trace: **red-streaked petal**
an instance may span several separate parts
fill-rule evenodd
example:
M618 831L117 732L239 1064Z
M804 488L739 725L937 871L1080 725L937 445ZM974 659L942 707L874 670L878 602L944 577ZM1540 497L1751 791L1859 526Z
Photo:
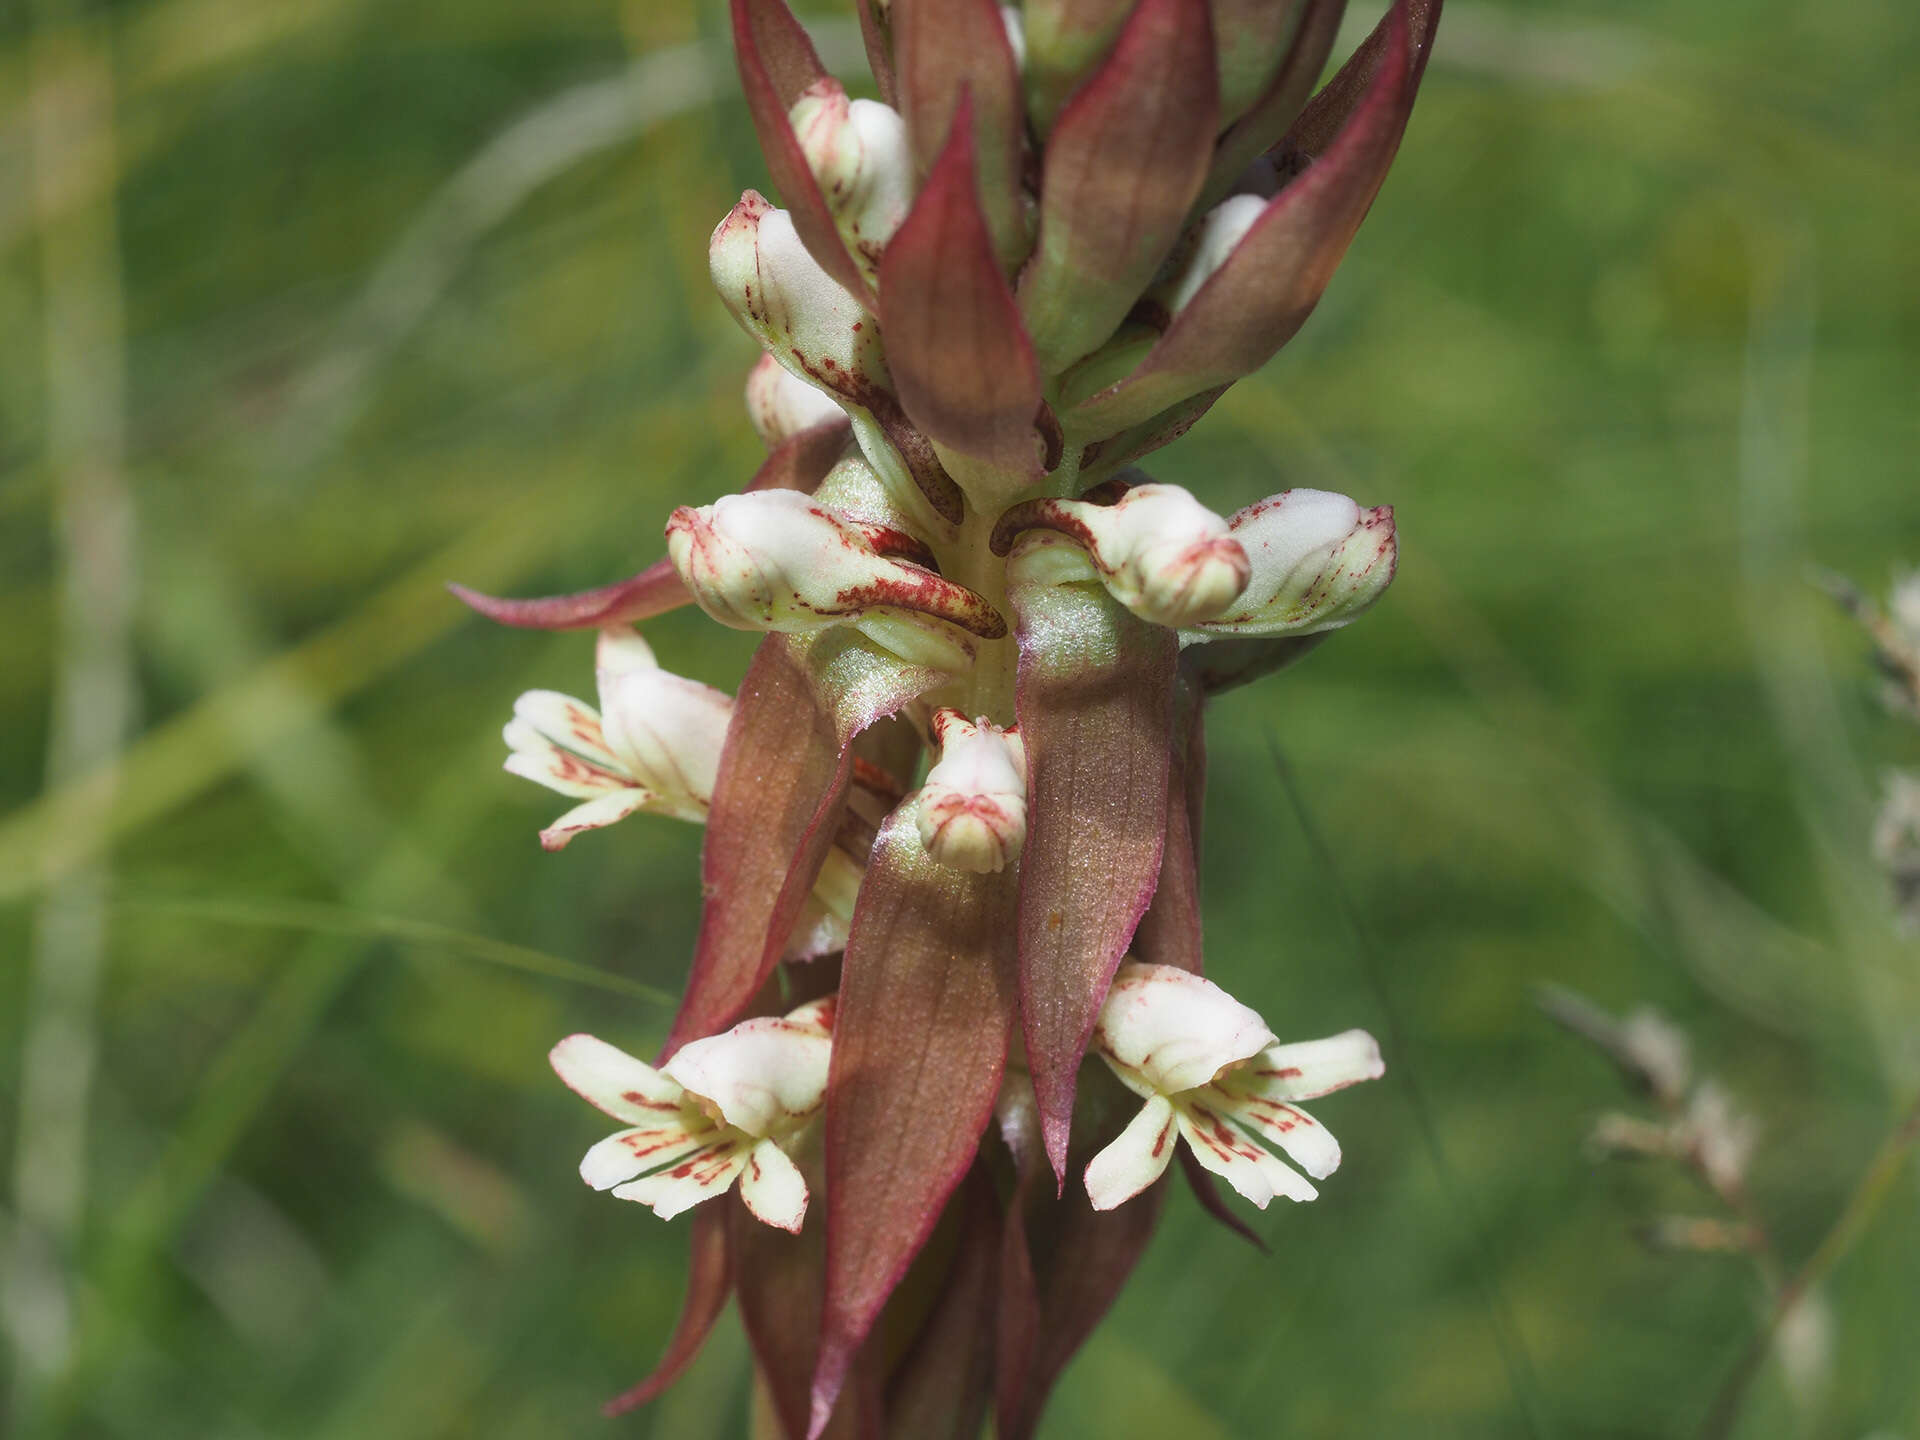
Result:
M661 1220L670 1220L689 1209L720 1196L733 1186L748 1164L748 1154L756 1143L753 1139L728 1130L710 1144L683 1157L665 1169L612 1188L613 1196L648 1206Z
M572 630L628 624L663 614L691 602L692 598L669 561L663 558L629 579L577 593L518 600L488 596L451 582L447 588L477 613L507 626L551 630ZM789 489L811 493L845 450L851 436L851 426L842 416L799 431L776 444L746 486L746 490Z
M918 1440L978 1440L990 1396L994 1349L994 1316L1001 1237L999 1201L986 1168L977 1164L954 1197L959 1233L955 1252L931 1314L889 1381L885 1414L893 1434Z
M1345 13L1347 0L1303 0L1295 34L1284 59L1253 103L1223 133L1217 143L1202 204L1209 207L1230 192L1246 167L1281 138L1298 116L1323 71Z
M736 699L709 816L702 866L704 903L701 929L687 990L663 1054L669 1056L686 1042L722 1031L741 1015L773 971L831 847L848 784L854 737L946 677L939 672L908 666L844 629L807 636L770 635L761 643Z
M1042 403L1042 380L1012 293L996 259L976 188L972 99L963 96L949 136L909 214L889 244L882 259L880 312L894 387L907 414L931 439L1031 481L1041 475L1042 443L1034 424Z
M1183 681L1176 689L1174 739L1169 775L1167 831L1157 887L1131 945L1144 963L1172 966L1198 974L1203 970L1202 915L1200 900L1199 851L1205 787L1205 754L1202 711L1205 701L1191 684Z
M612 1419L660 1396L695 1359L725 1304L730 1288L728 1253L728 1227L725 1212L719 1206L699 1211L692 1222L688 1280L682 1309L673 1334L657 1366L644 1380L603 1406L603 1414Z
M680 1086L644 1062L589 1034L574 1034L560 1041L548 1055L557 1076L571 1089L605 1113L630 1125L656 1125L679 1112L683 1092Z
M1407 123L1441 7L1433 0L1397 0L1379 28L1304 112L1284 143L1287 154L1313 162L1281 189L1223 262L1198 289L1135 372L1061 417L1070 432L1081 436L1112 435L1203 390L1227 383L1258 368L1298 331L1317 303L1386 176Z
M1009 565L1020 649L1017 708L1029 772L1029 826L1020 872L1019 930L1023 1028L1049 1156L1062 1183L1077 1069L1107 990L1157 882L1165 832L1176 642L1171 632L1137 619L1095 582L1057 585L1019 578L1022 553L1071 542L1040 533L1020 542Z
M1232 1072L1233 1089L1279 1101L1310 1100L1383 1075L1384 1065L1376 1039L1365 1030L1353 1029L1323 1039L1275 1045L1254 1058L1244 1070Z
M1296 1106L1255 1096L1222 1097L1215 1102L1235 1120L1281 1150L1313 1179L1324 1179L1338 1169L1342 1156L1338 1141L1320 1122Z
M1084 1184L1089 1201L1095 1210L1111 1210L1140 1194L1160 1179L1172 1160L1177 1138L1177 1123L1172 1104L1162 1095L1151 1095L1118 1137L1095 1155L1084 1170Z
M564 849L574 836L587 830L607 827L627 817L639 809L652 797L650 792L635 786L598 796L570 809L538 833L541 847L551 853ZM510 759L508 769L514 768Z
M900 102L920 170L929 172L948 139L964 91L972 99L981 205L1002 267L1010 273L1026 255L1027 243L1020 188L1021 150L1025 124L1020 79L996 0L894 0L891 11Z
M801 1229L808 1206L809 1192L801 1173L779 1145L769 1139L761 1141L749 1154L745 1170L740 1179L741 1199L755 1218L766 1224L797 1234Z
M1054 373L1108 340L1173 248L1206 175L1215 133L1218 104L1213 37L1206 0L1140 0L1106 60L1061 111L1046 145L1036 254L1021 276L1020 302L1043 367Z
M1314 1185L1236 1127L1220 1113L1188 1097L1176 1107L1182 1138L1190 1145L1199 1164L1227 1181L1241 1196L1263 1210L1276 1195L1299 1201L1312 1201L1318 1193Z
M971 1164L998 1091L1013 1019L1016 885L1011 874L972 874L947 868L925 854L918 831L916 801L909 800L890 815L876 839L843 962L826 1112L826 1152L829 1195L826 1301L813 1405L815 1432L831 1411L850 1362L899 1279L930 1234L944 1204Z
M803 90L827 75L805 31L782 0L731 0L732 24L738 66L748 106L774 188L792 217L795 230L815 261L850 293L871 307L871 290L842 238L787 115Z
M607 1190L626 1182L645 1171L674 1161L699 1148L711 1137L711 1127L704 1127L701 1135L695 1136L683 1122L674 1122L624 1130L607 1137L589 1149L579 1167L582 1180L595 1190Z

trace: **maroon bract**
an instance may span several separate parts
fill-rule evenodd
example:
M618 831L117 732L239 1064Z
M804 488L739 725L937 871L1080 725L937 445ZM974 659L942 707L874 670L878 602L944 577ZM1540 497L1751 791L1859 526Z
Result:
M602 630L599 707L545 690L523 696L507 732L511 769L579 802L542 834L549 848L644 809L706 824L700 934L658 1070L588 1036L562 1042L555 1068L627 1127L589 1150L583 1176L664 1216L699 1206L685 1311L657 1371L610 1408L647 1401L687 1365L729 1293L739 1302L760 1381L762 1430L789 1436L973 1436L991 1407L1001 1440L1034 1434L1054 1380L1109 1308L1151 1237L1177 1157L1204 1208L1255 1240L1215 1180L1252 1202L1312 1199L1340 1149L1298 1102L1382 1073L1378 1049L1364 1031L1282 1045L1259 1016L1203 976L1200 851L1208 701L1294 662L1378 601L1398 561L1393 511L1294 488L1228 515L1129 466L1180 436L1305 323L1381 186L1408 120L1438 22L1439 0L1401 0L1316 97L1311 95L1345 7L1332 0L860 0L860 25L882 99L855 98L829 74L783 0L730 0L742 84L780 204L749 190L712 234L710 272L725 305L763 352L747 384L747 413L770 454L743 492L674 511L666 560L615 586L532 601L461 597L507 625ZM664 671L628 624L685 603L765 638L733 698Z

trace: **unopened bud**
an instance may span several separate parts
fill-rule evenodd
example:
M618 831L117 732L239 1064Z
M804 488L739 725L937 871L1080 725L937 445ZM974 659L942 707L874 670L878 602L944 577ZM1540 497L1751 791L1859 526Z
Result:
M876 322L813 258L800 239L787 212L773 207L765 198L750 189L715 230L710 245L710 270L716 289L742 327L757 338L780 365L802 379L853 405L866 406L889 385Z
M994 535L995 548L1004 552L1021 529L1046 528L1069 536L1086 548L1110 593L1133 612L1152 623L1173 627L1187 626L1219 616L1247 589L1250 573L1248 554L1229 533L1228 523L1179 486L1151 483L1128 489L1115 504L1103 505L1081 500L1039 500L1016 507L1004 516Z
M1348 624L1383 594L1395 571L1397 551L1391 507L1362 508L1345 495L1295 488L1236 513L1229 522L1229 534L1243 546L1251 565L1251 578L1242 594L1223 614L1195 626L1201 637L1213 634L1260 636L1315 633Z
M1266 200L1259 195L1243 194L1231 197L1207 212L1184 237L1167 266L1166 277L1147 294L1149 299L1164 308L1167 321L1186 307L1204 283L1221 267L1267 206Z
M866 99L850 100L838 81L824 76L803 91L789 113L793 129L842 235L867 279L877 282L879 261L886 244L911 208L914 192L914 161L903 118L889 106Z
M771 354L763 354L750 372L746 387L746 402L749 416L758 436L770 449L793 435L817 425L842 418L843 413L837 401L827 392L787 371Z
M1020 855L1027 825L1025 750L1017 730L1004 730L985 721L968 721L958 710L942 709L933 716L933 727L941 748L940 760L929 771L921 795L917 823L922 842L930 856L948 867L973 873L997 873Z
M733 628L801 633L850 622L903 657L948 668L963 666L973 653L963 631L989 639L1005 635L1005 621L981 597L921 566L893 556L920 550L908 536L848 520L799 492L770 490L723 497L710 506L677 508L666 527L669 558L703 611Z

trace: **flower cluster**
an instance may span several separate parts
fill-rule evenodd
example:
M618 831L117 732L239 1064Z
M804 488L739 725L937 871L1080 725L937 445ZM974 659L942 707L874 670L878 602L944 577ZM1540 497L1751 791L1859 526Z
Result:
M583 1178L668 1216L697 1205L687 1309L661 1368L620 1404L654 1395L689 1361L729 1291L738 1299L778 1428L787 1434L972 1435L990 1403L1001 1437L1031 1434L1052 1381L1110 1303L1150 1236L1174 1153L1206 1205L1226 1215L1213 1175L1250 1200L1311 1199L1341 1151L1298 1103L1382 1073L1378 1048L1362 1031L1282 1045L1258 1016L1202 977L1197 845L1204 782L1203 713L1211 697L1285 666L1378 600L1396 568L1393 514L1332 493L1292 489L1227 516L1138 470L1305 323L1384 179L1411 113L1440 0L1402 0L1316 95L1345 4L1335 0L861 0L878 101L848 96L781 0L730 0L744 92L781 207L749 190L712 234L710 273L723 301L761 349L746 404L768 458L742 492L672 512L664 559L630 579L579 595L467 602L509 625L599 630L599 707L545 691L522 696L506 734L510 769L581 802L541 834L548 849L643 809L706 824L701 927L684 997L657 1067L582 1035L552 1052L562 1078L626 1127L588 1151ZM764 638L734 698L662 671L631 624L685 603Z

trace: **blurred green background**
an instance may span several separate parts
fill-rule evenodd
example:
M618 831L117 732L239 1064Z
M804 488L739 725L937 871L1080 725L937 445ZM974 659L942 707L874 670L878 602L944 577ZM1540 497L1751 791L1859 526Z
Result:
M591 692L590 639L491 629L444 595L443 580L535 594L623 576L654 557L668 509L738 487L758 454L737 397L753 351L707 288L705 238L742 187L765 182L729 72L720 0L127 0L103 6L45 0L0 11L0 972L7 1434L97 1437L739 1436L745 1347L730 1319L679 1391L611 1426L595 1407L650 1366L678 1307L685 1230L584 1191L573 1166L605 1125L550 1077L546 1046L583 1027L644 1053L661 1037L697 921L697 829L646 819L544 856L533 838L559 801L500 772L499 728L521 688ZM1623 1093L1605 1062L1538 1016L1529 987L1561 981L1616 1009L1656 1004L1693 1033L1698 1061L1762 1120L1752 1199L1786 1265L1814 1249L1920 1076L1920 947L1897 934L1866 841L1880 766L1920 761L1920 738L1879 710L1860 637L1806 581L1814 562L1880 587L1919 555L1920 14L1890 0L1459 4L1451 6L1400 163L1324 305L1297 341L1155 466L1225 511L1284 486L1318 485L1398 507L1403 567L1385 604L1302 666L1214 708L1206 891L1212 972L1290 1037L1367 1024L1388 1043L1388 1080L1322 1104L1348 1155L1321 1203L1253 1217L1274 1253L1260 1260L1180 1197L1135 1284L1057 1393L1050 1435L1644 1437L1691 1435L1764 1308L1755 1269L1740 1257L1649 1253L1634 1228L1713 1205L1669 1169L1597 1162L1583 1138ZM1920 1188L1908 1166L1820 1296L1797 1394L1769 1367L1751 1391L1742 1436L1920 1437ZM684 612L647 627L665 663L731 689L750 641ZM851 58L845 19L822 14L829 50Z

